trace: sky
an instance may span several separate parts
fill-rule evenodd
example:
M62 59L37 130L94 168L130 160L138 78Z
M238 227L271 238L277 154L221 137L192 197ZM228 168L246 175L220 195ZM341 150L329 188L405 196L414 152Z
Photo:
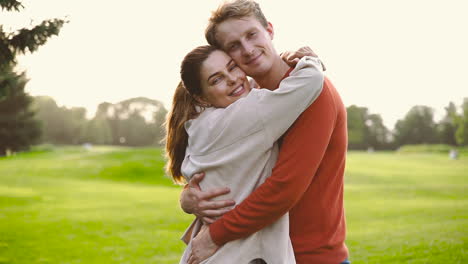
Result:
M403 118L413 105L425 105L435 108L436 120L444 115L444 108L452 100L458 107L468 95L468 36L467 32L468 18L468 1L464 0L355 0L351 1L339 0L316 1L304 0L272 1L258 0L263 12L274 27L274 44L277 51L293 50L305 45L310 46L319 56L328 68L326 74L338 89L346 106L353 105L367 107L370 113L380 114L388 128L392 129L396 121ZM166 108L170 108L173 93L179 80L180 63L185 55L196 46L205 45L204 30L211 12L220 4L220 0L181 1L121 0L44 0L38 1L24 0L25 9L20 12L0 12L0 23L7 31L38 24L44 19L65 18L70 22L64 26L58 37L53 37L35 53L20 57L18 69L25 70L30 80L25 90L33 95L47 95L53 97L59 105L87 107L89 116L93 116L98 104L104 101L114 103L130 98L142 96L162 101Z

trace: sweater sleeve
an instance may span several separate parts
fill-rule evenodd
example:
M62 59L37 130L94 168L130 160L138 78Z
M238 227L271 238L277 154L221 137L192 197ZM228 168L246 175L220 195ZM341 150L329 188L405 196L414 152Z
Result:
M337 114L332 93L325 85L321 94L315 101L297 120L285 136L278 160L270 177L241 203L210 226L210 233L213 240L217 245L222 245L230 241L245 237L269 225L287 212L299 201L311 182L318 168L327 149L336 122Z
M290 75L280 82L279 87L273 91L266 89L261 89L257 94L258 98L258 103L256 104L257 110L264 125L267 141L270 146L280 138L306 108L311 105L314 100L318 97L322 90L324 78L321 68L320 59L313 57L303 57L298 63Z

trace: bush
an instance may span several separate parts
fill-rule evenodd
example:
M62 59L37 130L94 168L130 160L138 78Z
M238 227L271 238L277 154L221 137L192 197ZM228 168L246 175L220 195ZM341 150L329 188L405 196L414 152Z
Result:
M466 147L456 147L444 144L420 144L418 145L405 145L400 147L397 151L399 153L442 153L447 154L449 153L451 149L457 149L460 154L463 153L468 153L468 148Z

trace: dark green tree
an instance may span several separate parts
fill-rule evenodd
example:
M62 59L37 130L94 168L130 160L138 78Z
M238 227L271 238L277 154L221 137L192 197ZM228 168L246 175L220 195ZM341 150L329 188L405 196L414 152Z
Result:
M368 130L366 126L366 121L368 117L368 112L367 108L354 105L350 105L352 106L347 107L347 115L348 137L348 143L349 149L368 149L367 137L368 139Z
M437 126L438 126L438 136L440 143L454 146L457 145L455 135L457 129L459 116L457 114L457 110L455 104L451 101L447 107L445 107L445 109L446 113L442 120L441 120Z
M388 149L392 148L390 141L390 133L383 123L382 117L378 114L368 114L366 122L366 126L368 131L367 134L367 140L368 146L378 150Z
M456 141L458 145L464 146L468 145L468 98L464 98L463 105L462 103L461 110L461 114L457 120L457 128L455 133Z
M394 136L397 146L401 146L407 144L429 144L437 142L437 132L436 125L433 119L433 109L427 106L422 106L420 105L412 107L406 115L404 119L398 120L395 126Z
M4 156L9 151L15 152L27 149L31 145L37 142L40 136L40 130L39 123L35 118L35 112L31 109L30 105L32 101L32 97L28 96L24 91L27 80L24 73L18 74L14 72L10 67L4 67L0 72L0 156Z
M35 51L42 45L52 36L58 34L65 21L58 19L47 20L32 28L26 28L20 29L15 32L5 32L2 25L0 25L0 155L4 155L8 151L15 151L26 150L31 145L37 142L40 136L39 124L35 118L35 114L31 107L32 99L24 90L27 80L24 72L18 73L15 70L17 55ZM20 11L23 7L21 2L13 0L0 0L0 6L3 11Z
M377 114L369 114L367 107L361 107L354 105L347 107L348 140L349 149L354 149L363 150L371 148L378 150L387 149L391 148L389 141L390 133L383 123L381 116Z

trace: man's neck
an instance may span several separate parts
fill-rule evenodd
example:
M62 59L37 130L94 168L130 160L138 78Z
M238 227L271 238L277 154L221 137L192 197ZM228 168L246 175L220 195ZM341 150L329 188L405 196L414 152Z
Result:
M288 66L278 55L278 58L273 64L270 70L266 73L261 76L255 76L254 78L255 82L260 86L258 87L265 88L270 90L274 90L279 87L278 86L283 77L290 68L289 64Z

